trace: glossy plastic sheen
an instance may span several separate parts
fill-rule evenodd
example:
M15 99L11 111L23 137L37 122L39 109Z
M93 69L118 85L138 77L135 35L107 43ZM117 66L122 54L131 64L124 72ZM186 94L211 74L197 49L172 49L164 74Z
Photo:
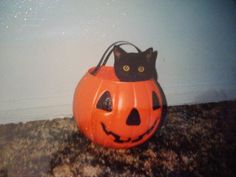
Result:
M91 140L95 143L108 147L117 148L129 148L140 144L146 141L156 130L160 122L163 110L163 100L161 90L154 80L141 81L137 82L120 82L115 75L113 67L102 66L96 75L96 76L90 74L91 68L80 81L75 90L73 108L74 117L80 130ZM101 109L97 109L96 105L99 99L105 91L108 91L112 98L112 111L108 112ZM140 116L140 124L131 126L126 124L127 119L133 109L137 110ZM159 100L160 108L153 110L152 92L155 92Z

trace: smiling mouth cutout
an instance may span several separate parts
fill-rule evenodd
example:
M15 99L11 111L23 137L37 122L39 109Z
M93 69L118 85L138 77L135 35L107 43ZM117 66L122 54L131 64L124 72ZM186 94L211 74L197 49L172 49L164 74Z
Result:
M119 143L126 143L128 142L135 143L141 140L141 138L142 140L144 136L149 134L154 128L157 123L157 120L155 120L154 124L145 132L137 137L138 138L133 139L129 138L125 140L122 140L120 136L113 132L108 130L105 124L101 122L101 125L104 132L108 135L110 135L114 137L114 142Z

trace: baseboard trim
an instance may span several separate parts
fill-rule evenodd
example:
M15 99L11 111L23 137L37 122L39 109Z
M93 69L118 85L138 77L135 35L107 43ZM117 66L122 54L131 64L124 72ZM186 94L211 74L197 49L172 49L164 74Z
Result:
M37 120L45 120L57 118L72 117L72 107L70 104L66 104L64 105L60 105L41 107L30 108L18 109L0 110L0 124L13 123L25 122Z
M71 96L61 97L59 96L57 97L35 98L18 100L4 101L0 102L0 124L13 123L24 122L38 120L58 118L68 117L72 117L72 100ZM206 85L188 86L163 86L163 89L167 98L168 106L188 104L194 104L211 102L215 102L232 100L236 100L236 87L228 87L228 88L223 85L213 86L204 84Z

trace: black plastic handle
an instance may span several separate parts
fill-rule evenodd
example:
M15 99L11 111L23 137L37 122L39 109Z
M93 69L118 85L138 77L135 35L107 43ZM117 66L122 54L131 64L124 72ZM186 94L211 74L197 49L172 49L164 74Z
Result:
M114 46L130 45L133 46L140 54L141 50L138 47L131 43L126 41L119 41L115 42L108 47L105 51L96 67L95 67L93 71L91 71L91 74L95 75L98 71L100 68L102 64L102 66L106 65L107 62L112 52L113 52Z

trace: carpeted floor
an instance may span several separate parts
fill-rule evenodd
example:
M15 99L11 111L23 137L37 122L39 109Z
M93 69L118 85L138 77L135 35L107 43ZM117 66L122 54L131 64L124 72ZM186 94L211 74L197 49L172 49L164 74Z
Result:
M164 124L159 134L155 134L151 139L142 145L128 150L119 150L105 149L90 142L79 132L73 119L70 118L30 122L26 123L0 125L0 177L30 177L45 176L50 177L89 176L114 177L118 176L127 177L137 176L170 177L186 177L190 176L199 177L236 177L236 172L236 101L226 102L197 105L169 107L167 119Z

